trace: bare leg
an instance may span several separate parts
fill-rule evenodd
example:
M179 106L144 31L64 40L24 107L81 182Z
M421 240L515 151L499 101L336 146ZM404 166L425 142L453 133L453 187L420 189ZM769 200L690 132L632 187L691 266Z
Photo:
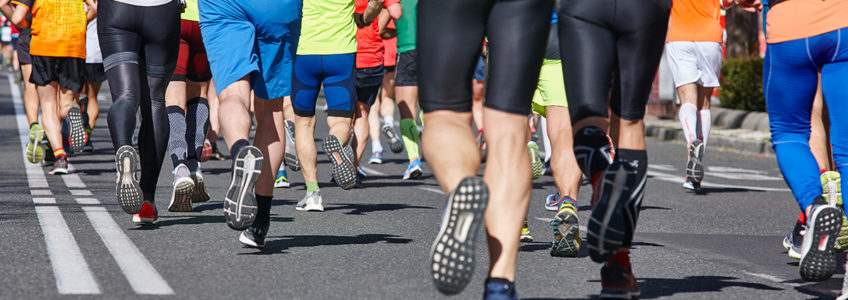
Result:
M485 91L485 81L479 81L475 79L472 79L472 109L473 121L475 126L478 131L483 129L483 106Z
M249 139L249 134L251 126L251 115L249 111L251 95L251 88L246 76L224 89L220 96L219 114L227 114L227 118L223 118L219 119L221 128L228 147L231 148L236 141ZM234 152L230 155L236 155Z
M317 152L314 138L315 116L306 117L300 116L295 116L295 147L297 151L298 158L301 164L301 170L304 178L304 182L317 182Z
M26 64L21 66L23 75L24 87L24 107L29 124L38 123L39 121L38 115L40 103L39 102L39 92L38 92L35 84L30 82L30 78L32 70L32 64Z
M372 144L377 143L379 144L381 139L381 126L380 117L382 101L382 96L378 96L374 103L371 107L369 111L368 117L369 139L371 140ZM375 150L372 146L372 151L376 151Z
M551 149L547 151L552 151L551 160L551 167L553 171L555 184L558 190L560 195L568 195L577 200L581 177L581 173L580 168L577 164L573 149L573 138L572 134L570 114L567 107L549 106L546 108L547 128L551 142Z
M214 79L211 79L209 83L207 90L207 99L209 103L210 115L210 124L209 131L207 137L213 145L216 143L220 132L220 125L218 117L219 107L219 98L215 90Z
M362 102L356 101L355 106L354 133L355 137L352 142L352 146L355 154L354 161L353 160L354 166L359 166L360 161L365 150L369 136L370 127L369 124L369 111L371 107Z
M45 133L52 149L59 149L63 148L62 141L61 129L60 114L57 108L59 100L57 94L59 88L57 82L52 82L44 86L37 86L38 96L42 110L42 124L45 130Z
M269 100L256 97L254 103L256 110L256 132L254 145L261 150L266 163L263 164L261 173L256 183L255 190L256 194L261 195L273 195L274 183L276 175L283 160L283 156L285 148L285 144L284 140L285 136L283 118L283 99L275 99Z
M389 72L384 74L382 87L381 88L381 105L380 112L382 117L390 116L394 117L395 111L395 102L394 98L395 94L395 89L394 82L395 72Z
M813 103L811 114L811 133L809 142L811 150L818 164L820 170L835 170L831 160L832 155L828 135L827 112L820 84L819 83Z
M90 129L94 129L100 111L97 96L101 87L102 83L96 83L86 82L86 89L88 101L86 112L89 118L89 123L88 125Z
M421 137L424 152L433 170L435 176L445 194L449 194L460 182L464 177L476 176L479 169L481 160L474 136L471 132L471 113L460 113L449 111L437 111L424 114L424 121L431 125L426 126ZM441 149L451 149L451 153L447 153Z

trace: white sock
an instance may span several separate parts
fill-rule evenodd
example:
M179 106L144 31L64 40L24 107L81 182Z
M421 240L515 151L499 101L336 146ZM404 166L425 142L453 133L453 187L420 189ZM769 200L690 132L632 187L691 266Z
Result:
M701 138L705 148L706 147L711 127L711 114L709 109L699 111L700 116L701 128Z
M543 143L545 152L544 156L544 162L549 162L552 154L551 145L551 143L548 134L547 126L547 122L545 117L541 117L540 125L541 127Z
M379 139L372 139L371 144L372 153L373 152L383 152L383 148Z
M681 124L686 139L687 145L693 140L697 138L696 128L698 119L696 106L690 103L685 103L681 105L678 113L678 117Z
M383 123L384 125L388 125L394 127L394 117L392 116L385 116L383 119Z

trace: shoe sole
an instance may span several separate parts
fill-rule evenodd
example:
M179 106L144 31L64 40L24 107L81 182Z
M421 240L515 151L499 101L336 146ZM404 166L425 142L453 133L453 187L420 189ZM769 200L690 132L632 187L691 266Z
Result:
M57 168L48 172L49 175L67 175L68 173L68 169L66 168Z
M624 208L631 196L631 187L635 187L636 182L636 171L626 164L619 164L615 170L611 168L603 174L603 181L597 192L601 193L591 215L587 228L587 243L591 259L598 263L606 262L623 244L626 234L626 224Z
M695 188L696 192L700 189L700 184L703 180L704 174L703 164L701 163L703 155L704 150L703 143L699 140L694 140L690 146L690 154L689 159L687 162L686 174L691 180Z
M119 204L124 211L129 214L135 214L141 212L143 201L140 185L136 177L139 167L139 158L138 154L134 148L130 146L121 146L116 153L116 168L118 175L118 181L116 185L116 197Z
M168 212L189 212L193 211L192 204L192 200L195 189L194 181L188 177L180 178L174 185L171 195L171 200L168 207Z
M40 144L44 137L44 129L40 127L30 131L29 136L29 142L26 147L26 151L27 159L30 163L37 164L44 160L45 150Z
M343 153L344 150L341 144L337 138L333 136L324 137L323 146L324 151L330 158L333 165L333 173L336 183L343 189L347 190L353 188L356 183L356 171L355 171L352 163L346 153Z
M307 204L306 206L302 207L296 207L294 208L298 211L312 212L313 211L319 212L323 212L324 208L322 204Z
M294 128L292 128L287 124L285 124L286 148L284 159L288 168L293 171L299 171L301 168L297 155L295 145L294 137L292 133L294 132Z
M535 241L533 240L535 239L531 236L533 235L526 234L522 234L520 237L520 242L524 242L527 243Z
M254 248L263 249L265 245L264 244L259 244L247 237L246 238L246 233L242 232L239 237L239 242L241 242L244 246Z
M807 281L821 281L829 279L836 270L837 264L834 254L833 247L833 240L837 235L841 227L842 214L840 210L831 206L826 206L814 211L804 239L800 264L800 274L802 278Z
M232 172L232 179L225 198L224 205L224 214L227 225L234 230L243 230L251 226L255 219L258 208L254 193L254 186L261 172L263 161L263 157L261 152L258 148L251 146L246 146L240 150L236 157Z
M551 222L554 232L554 240L550 251L550 255L556 257L577 257L579 254L580 246L579 242L575 242L579 237L579 223L577 215L565 211L563 212L559 212Z
M403 178L403 180L413 180L420 179L420 178L423 173L421 169L419 168L415 168L417 169L413 169L410 173L405 175Z
M483 217L488 201L488 188L481 178L475 177L464 178L447 199L446 208L442 221L442 227L431 247L431 274L436 287L442 294L451 295L459 293L468 285L474 272L475 264L475 242L477 233L483 223Z
M538 153L538 149L534 149L528 146L530 154L532 173L532 178L537 179L542 177L544 170L544 164L542 163Z
M640 291L630 291L618 289L606 289L601 291L599 295L598 299L638 299L640 296Z
M158 217L152 218L139 218L133 217L133 220L131 221L137 225L150 225L155 223L158 219Z
M69 128L69 141L70 147L73 152L78 153L82 152L86 142L85 133L82 115L80 108L76 107L72 107L68 112Z
M398 153L402 152L404 147L402 142L397 136L392 127L382 127L381 130L383 134L389 141L390 146L390 150L394 153Z
M290 187L290 183L289 182L281 181L279 182L275 182L274 187L275 188L288 188Z
M370 159L369 162L369 164L382 164L382 159Z
M193 177L195 189L194 193L194 197L192 197L192 202L195 203L207 202L210 198L203 177Z

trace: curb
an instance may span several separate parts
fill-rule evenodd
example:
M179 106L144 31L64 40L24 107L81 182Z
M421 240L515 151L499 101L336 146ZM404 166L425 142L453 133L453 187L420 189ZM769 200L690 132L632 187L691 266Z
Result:
M709 141L710 147L716 147L742 152L768 156L774 156L774 152L770 141L758 141L720 136L710 136ZM685 138L682 129L670 128L657 125L646 124L646 137L654 137L660 140L669 141L680 141L685 143Z

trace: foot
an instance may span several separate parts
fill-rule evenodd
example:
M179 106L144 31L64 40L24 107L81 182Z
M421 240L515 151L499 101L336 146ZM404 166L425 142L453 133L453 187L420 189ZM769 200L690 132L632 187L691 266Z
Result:
M194 193L194 197L192 197L192 202L195 203L205 202L211 199L209 195L206 187L204 178L200 169L198 168L191 176L194 182L195 189Z
M117 200L123 210L129 214L135 214L141 212L143 203L141 188L137 176L140 166L138 153L132 146L126 145L120 147L115 153L117 173L116 186L116 194Z
M697 184L700 185L704 176L704 169L702 163L702 159L704 151L704 146L702 141L698 140L693 140L688 147L689 158L686 167L686 176L691 180L693 184Z
M558 193L555 193L548 196L545 201L545 206L546 210L551 211L557 211L559 208L561 203L564 198L559 195Z
M694 182L690 177L686 176L684 179L683 185L682 185L684 189L693 192L697 194L704 194L704 193L701 187L701 183L699 182Z
M823 189L823 193L822 195L828 204L832 205L843 211L842 227L835 241L834 248L835 252L844 252L848 247L848 217L846 217L843 209L843 205L841 189L841 178L840 173L833 171L828 171L820 174L820 179Z
M802 278L807 281L821 281L829 279L835 271L837 264L834 255L832 240L836 237L840 230L841 226L842 212L837 208L827 204L822 197L818 197L816 201L813 205L812 212L808 218L807 224L808 228L804 236L801 249L800 274Z
M533 242L534 240L533 236L532 236L526 220L523 223L520 235L520 242L525 242L530 243L528 242Z
M191 174L187 166L183 164L179 164L173 171L174 179L170 202L169 201L168 211L173 212L189 212L193 211L192 206L192 200L195 190L194 180L191 178Z
M550 223L553 228L554 234L554 238L550 252L551 256L568 257L578 257L580 248L582 242L579 231L579 222L576 203L570 196L564 196L560 201L561 204L554 218Z
M513 282L510 282L504 279L487 278L485 283L484 300L516 300L518 299L516 290Z
M324 210L323 202L322 198L317 190L306 195L302 200L297 203L295 207L297 211L316 211L323 212Z
M339 140L334 136L331 135L324 138L323 147L333 165L333 175L338 185L343 189L347 190L353 188L356 182L356 172L353 166L352 159L344 149Z
M637 187L637 171L630 165L621 161L614 161L601 177L600 187L596 188L593 197L597 200L587 227L588 231L587 242L589 253L593 261L600 263L608 260L622 245L629 229L627 222L626 208L630 202L635 200L630 197L639 197L640 191L634 191Z
M69 129L69 144L72 151L76 153L82 152L85 145L88 139L87 134L84 129L84 125L83 121L82 112L78 106L74 106L70 108L68 113Z
M403 180L418 179L420 178L423 172L421 163L420 159L415 159L409 163L408 166L403 175Z
M205 139L201 153L200 162L205 162L209 160L212 157L213 149L212 145L209 139Z
M290 184L287 178L287 173L283 167L281 167L277 173L274 186L276 188L286 188L290 187Z
M68 174L68 163L67 158L64 156L54 161L53 166L49 171L48 174L53 175L61 175Z
M45 132L42 126L36 123L31 126L29 133L29 141L26 147L26 157L29 162L35 164L39 163L44 159L45 153L45 149L41 145Z
M437 290L444 294L451 295L461 292L469 283L474 272L475 244L477 232L483 224L483 216L488 200L488 188L480 177L469 177L462 180L452 193L448 196L440 230L431 248L431 275Z
M243 230L248 228L253 222L255 218L257 210L257 204L254 192L254 185L260 174L262 169L263 157L261 151L257 148L253 146L245 146L236 154L236 158L232 170L232 179L225 198L224 205L224 214L228 226L235 230Z
M148 225L153 223L158 220L158 210L153 203L147 201L143 201L142 208L139 212L132 215L132 220L135 224L140 225Z
M285 162L288 167L293 171L299 171L301 167L298 159L296 150L295 145L295 125L293 121L289 120L284 120L285 126L284 125L286 143L285 144Z
M92 140L89 138L88 139L83 148L83 152L87 152L90 153L94 152L94 149ZM88 133L86 134L90 137L90 134Z
M532 178L537 179L541 177L544 173L544 165L541 160L539 156L539 151L538 146L535 142L531 141L527 143L527 145L530 156L530 161L532 172Z
M602 299L637 299L641 293L636 279L632 272L632 269L628 266L622 266L613 262L605 264L601 269L601 279L602 289L599 298Z
M383 135L387 138L390 145L390 148L393 153L399 153L403 151L403 144L397 133L396 133L392 125L384 124L381 129Z
M371 158L369 160L369 164L382 164L382 157L383 151L378 151L380 152L374 151L376 152L372 152Z
M245 230L241 233L239 237L239 241L246 247L254 248L263 249L265 245L265 238L267 234L268 230L268 226L259 227L254 225Z
M806 230L806 226L800 222L796 222L795 226L791 231L787 233L783 241L783 246L788 252L788 256L791 258L798 259L802 258L800 254L803 241L803 235Z

